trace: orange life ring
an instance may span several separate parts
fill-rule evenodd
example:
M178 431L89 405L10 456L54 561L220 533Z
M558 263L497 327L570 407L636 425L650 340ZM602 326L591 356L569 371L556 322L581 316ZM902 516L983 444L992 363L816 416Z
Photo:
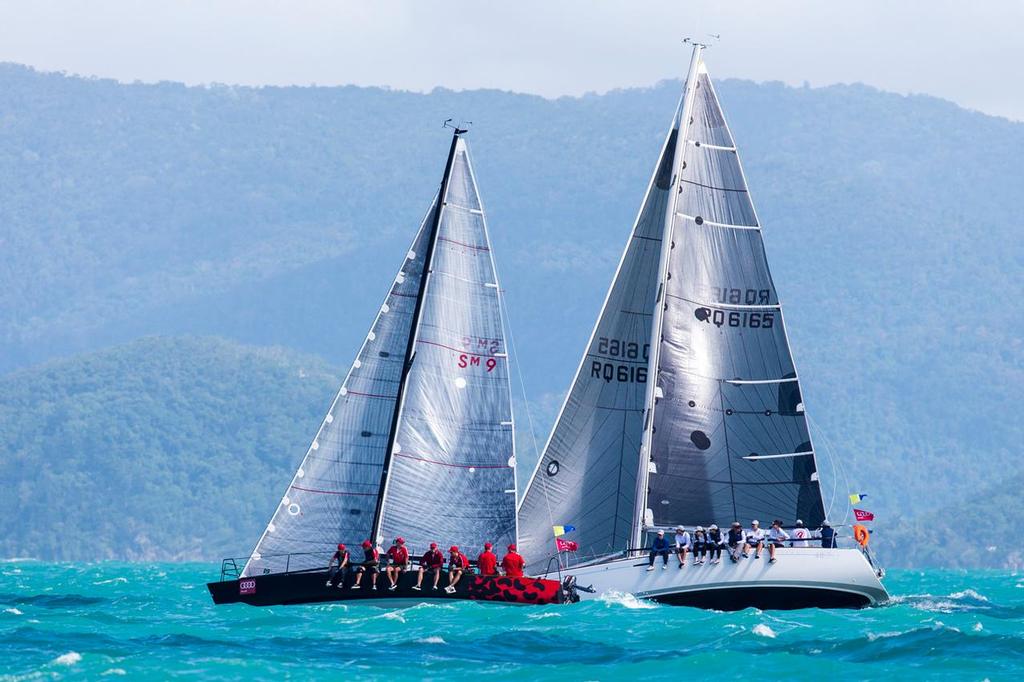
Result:
M859 524L855 524L853 527L853 534L855 539L862 547L866 547L868 545L870 538L870 533L866 526Z

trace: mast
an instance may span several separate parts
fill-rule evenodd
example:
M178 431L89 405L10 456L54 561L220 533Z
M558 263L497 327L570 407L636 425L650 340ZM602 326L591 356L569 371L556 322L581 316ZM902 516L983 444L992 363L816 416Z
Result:
M428 283L432 269L432 261L443 210L445 206L449 182L460 136L468 130L455 126L443 175L436 208L430 228L424 260L423 273L421 277L407 343L402 372L398 387L383 464L371 531L370 542L376 542L379 534L382 517L383 503L387 492L388 476L404 401L408 376L413 364L423 305Z
M636 483L635 506L633 518L632 547L640 547L645 524L645 512L647 508L647 494L657 386L657 371L660 352L669 256L672 248L672 237L678 192L677 188L682 156L686 145L686 134L689 127L695 90L695 86L703 45L694 42L683 99L675 125L678 131L672 164L671 178L661 245L661 256L657 278L658 286L652 323L643 432Z

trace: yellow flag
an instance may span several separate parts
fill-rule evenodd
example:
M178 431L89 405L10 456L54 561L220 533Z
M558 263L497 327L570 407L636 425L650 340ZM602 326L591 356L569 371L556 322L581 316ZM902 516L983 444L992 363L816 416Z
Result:
M862 499L862 495L858 494L851 494L850 493L849 498L851 504L855 504L859 503Z
M556 538L561 536L565 534L564 526L553 526L553 531Z

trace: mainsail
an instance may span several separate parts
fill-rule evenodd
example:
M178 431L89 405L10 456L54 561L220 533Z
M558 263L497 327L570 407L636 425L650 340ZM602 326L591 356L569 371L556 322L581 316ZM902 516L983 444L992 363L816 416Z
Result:
M483 215L465 141L456 130L439 194L434 200L338 394L243 571L243 576L322 567L339 541L354 546L379 534L404 536L415 551L431 540L479 545L484 539L512 541L515 537L513 432L507 358L499 302L500 296Z
M578 373L520 507L520 527L527 558L536 562L553 553L549 525L572 523L578 530L581 553L592 556L619 551L641 540L644 528L780 518L818 524L825 515L799 386L776 292L768 269L760 229L734 145L698 47L694 51L684 93L634 231ZM636 356L622 358L623 349L636 349ZM638 237L647 249L638 256ZM606 377L605 363L617 366ZM657 378L649 387L640 382Z
M395 438L377 533L386 539L401 535L414 547L423 547L432 541L476 548L488 539L501 548L516 539L514 445L508 357L500 308L500 292L482 208L466 144L460 137L455 148L443 202L406 391Z

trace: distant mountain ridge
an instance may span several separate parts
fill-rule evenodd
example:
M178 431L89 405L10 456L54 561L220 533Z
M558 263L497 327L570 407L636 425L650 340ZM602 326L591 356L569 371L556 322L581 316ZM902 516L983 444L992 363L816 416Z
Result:
M14 65L0 65L0 364L0 373L150 335L212 334L248 344L281 346L321 356L334 367L348 364L437 184L447 140L439 121L463 113L477 122L470 139L526 383L535 404L556 405L571 376L629 230L678 93L679 83L557 101L493 91L406 93L367 88L187 88L178 84L134 85L40 73ZM970 509L1015 462L1024 429L1014 415L1024 395L1021 221L1017 198L1024 181L1024 125L969 112L934 98L897 96L857 85L814 89L724 80L718 86L765 229L769 260L785 309L809 414L840 456L849 480L838 487L867 491L881 529L947 510ZM553 415L549 409L537 419L542 441Z

